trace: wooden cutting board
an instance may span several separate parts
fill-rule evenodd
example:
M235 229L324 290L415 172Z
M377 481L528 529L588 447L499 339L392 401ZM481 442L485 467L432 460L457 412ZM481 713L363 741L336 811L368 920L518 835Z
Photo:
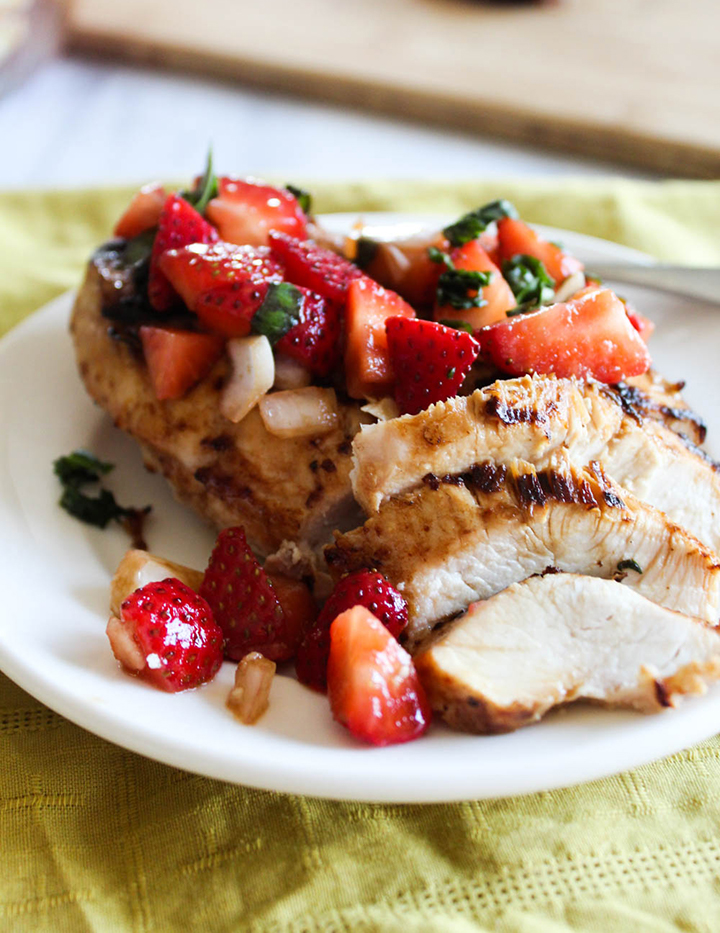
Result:
M553 4L492 4L466 0L126 0L67 0L71 48L230 77L246 82L565 151L625 162L680 176L720 177L720 2L710 0L561 0Z

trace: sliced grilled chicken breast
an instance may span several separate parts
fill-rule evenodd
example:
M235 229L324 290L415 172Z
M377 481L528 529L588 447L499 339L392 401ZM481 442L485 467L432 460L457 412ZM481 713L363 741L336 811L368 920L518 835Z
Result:
M597 458L614 481L662 511L720 554L720 475L715 464L657 420L643 419L641 412L626 407L615 391L602 386L547 376L526 377L500 381L467 397L450 399L418 414L364 427L354 441L355 465L351 474L356 498L368 513L377 510L384 498L412 489L427 475L443 476L468 470L474 463L490 460L505 464L518 457L543 467L562 449L579 468Z
M684 381L674 382L667 380L654 370L652 368L640 376L629 378L626 382L613 387L626 407L633 409L644 418L649 418L660 422L673 431L687 438L694 445L701 446L705 441L707 429L703 418L694 411L682 397L681 392L685 385Z
M606 578L614 577L622 560L635 560L643 572L628 570L622 582L659 604L715 624L720 610L720 564L714 553L664 514L642 502L610 481L597 463L585 471L560 458L551 468L539 471L526 461L515 461L507 467L490 463L477 466L464 475L446 477L389 500L361 527L338 537L325 554L334 575L368 566L378 568L408 600L409 622L405 635L411 647L439 621L463 610L476 599L485 599L512 584L549 567Z
M432 706L452 727L475 733L507 732L540 719L551 707L581 699L650 712L674 705L680 695L705 692L707 681L720 679L720 633L702 622L654 604L630 588L610 580L562 573L535 577L513 585L492 598L473 604L463 616L444 627L414 659Z
M139 441L147 467L165 475L178 498L219 528L242 523L255 551L264 555L278 548L284 540L327 543L333 529L354 527L360 518L350 487L351 440L359 428L361 416L358 403L338 404L339 426L318 437L282 439L268 432L256 408L237 425L222 417L219 402L229 363L222 359L212 372L183 398L172 401L157 401L142 358L124 343L108 336L108 322L102 315L102 276L92 262L72 314L71 328L80 374L90 395L110 414L116 425Z

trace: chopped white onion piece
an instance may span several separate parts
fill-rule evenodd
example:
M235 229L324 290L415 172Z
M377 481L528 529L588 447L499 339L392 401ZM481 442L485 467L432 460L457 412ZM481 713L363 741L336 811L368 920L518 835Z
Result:
M112 614L119 617L121 604L133 592L151 582L159 582L170 577L176 578L194 590L199 590L203 577L203 573L141 550L133 549L127 551L120 563L111 582L110 595L110 609Z
M333 388L308 387L277 392L265 396L259 403L260 414L268 431L278 437L287 438L325 434L334 429L339 421L336 396Z
M133 636L134 626L130 623L125 623L115 616L111 614L106 628L106 632L115 658L128 670L132 672L139 672L145 668L147 661L142 651Z
M274 389L283 390L301 388L309 385L311 381L311 374L307 368L303 366L300 362L288 356L279 353L275 355L275 372Z
M393 398L388 395L380 399L371 400L361 407L361 411L369 414L381 422L394 419L400 414L397 404Z
M273 352L269 341L263 334L230 339L227 344L227 349L232 365L231 375L223 390L220 402L220 409L223 416L232 422L239 423L273 386L275 375Z
M564 280L556 290L555 295L555 302L563 302L570 298L585 286L585 274L581 271L577 271Z
M253 725L268 708L270 690L277 665L258 652L251 652L239 662L235 675L235 683L226 701L229 709L246 725Z

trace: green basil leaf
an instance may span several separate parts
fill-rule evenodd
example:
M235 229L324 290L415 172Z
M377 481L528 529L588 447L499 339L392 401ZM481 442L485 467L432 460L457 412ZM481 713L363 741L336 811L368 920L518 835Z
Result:
M101 489L98 496L88 496L75 486L70 485L64 489L60 502L60 506L71 515L88 524L104 529L111 520L124 517L126 510L119 506L112 493L105 489Z
M181 196L191 204L200 214L204 214L206 208L210 200L218 195L218 180L213 169L213 154L212 147L209 147L206 162L206 166L204 172L195 189L189 192L181 192Z
M623 559L617 565L617 570L620 572L628 570L632 570L639 574L643 574L643 569L635 559Z
M438 281L436 296L438 303L442 306L450 306L457 310L465 310L485 306L487 302L482 295L482 289L490 284L493 273L453 269L443 271ZM477 294L470 295L471 291Z
M555 295L554 282L547 272L542 262L535 257L524 254L519 254L503 263L502 269L503 275L510 286L518 302L518 307L523 306L523 312L515 309L515 313L522 313L552 301Z
M473 334L473 328L468 322L460 320L450 319L442 319L438 322L444 326L459 330L463 330L470 334Z
M304 294L298 287L286 282L270 284L265 299L253 317L251 324L253 330L266 336L272 345L276 344L290 329L300 322L304 299Z
M308 191L290 184L287 184L285 187L288 192L296 198L301 209L307 216L311 216L312 206L312 196Z
M518 218L518 213L513 204L505 199L498 199L464 215L457 221L444 229L443 233L453 246L460 246L470 241L478 238L491 223L505 217Z
M53 466L54 473L60 480L63 485L76 487L89 482L94 482L114 469L114 465L100 460L85 450L77 450L69 455L60 457L54 461Z

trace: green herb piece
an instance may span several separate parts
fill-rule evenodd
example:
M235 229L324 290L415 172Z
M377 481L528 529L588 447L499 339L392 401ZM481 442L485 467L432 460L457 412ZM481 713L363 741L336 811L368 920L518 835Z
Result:
M630 570L632 570L639 574L643 573L642 567L633 559L623 559L617 565L617 570L620 572Z
M445 228L443 233L453 246L461 246L470 241L475 239L493 222L505 217L518 218L518 212L510 202L500 198L462 216L459 220Z
M312 206L312 196L308 191L290 184L287 184L285 187L288 192L296 198L301 209L307 216L311 216Z
M265 299L253 317L251 322L253 330L266 336L272 345L276 344L287 332L301 320L301 313L304 301L303 292L295 286L286 282L269 284Z
M446 327L450 327L454 329L466 331L468 333L473 334L473 327L466 321L451 319L442 319L438 322Z
M510 286L518 302L518 309L513 309L515 313L524 313L553 300L555 295L554 282L548 274L542 262L535 257L520 253L504 263L502 269L503 275Z
M367 237L359 237L356 242L356 254L353 261L360 269L366 269L376 257L380 245L378 241Z
M447 370L446 374L446 378L449 379L453 379L456 373L456 369L455 367L451 367Z
M457 310L465 310L484 306L488 303L482 296L482 289L490 283L493 273L456 269L450 256L435 247L428 247L428 255L432 262L445 265L446 270L439 276L436 293L437 302L442 306L449 305Z
M445 265L447 269L454 270L454 264L449 254L433 246L432 246L427 249L428 256L433 263Z
M98 496L89 496L75 486L67 486L63 492L59 503L68 513L84 522L104 529L112 519L123 519L129 511L119 506L111 492L105 489L101 489Z
M79 486L89 482L94 482L114 469L114 465L101 461L89 452L82 450L78 450L69 455L60 457L53 462L53 469L55 474L64 486Z
M156 234L158 228L151 228L133 238L126 241L122 256L123 261L125 265L138 265L144 261L149 260Z
M191 191L185 191L181 192L181 196L193 206L198 213L203 214L210 200L218 195L218 180L213 170L213 155L212 146L209 146L205 170L196 187Z

